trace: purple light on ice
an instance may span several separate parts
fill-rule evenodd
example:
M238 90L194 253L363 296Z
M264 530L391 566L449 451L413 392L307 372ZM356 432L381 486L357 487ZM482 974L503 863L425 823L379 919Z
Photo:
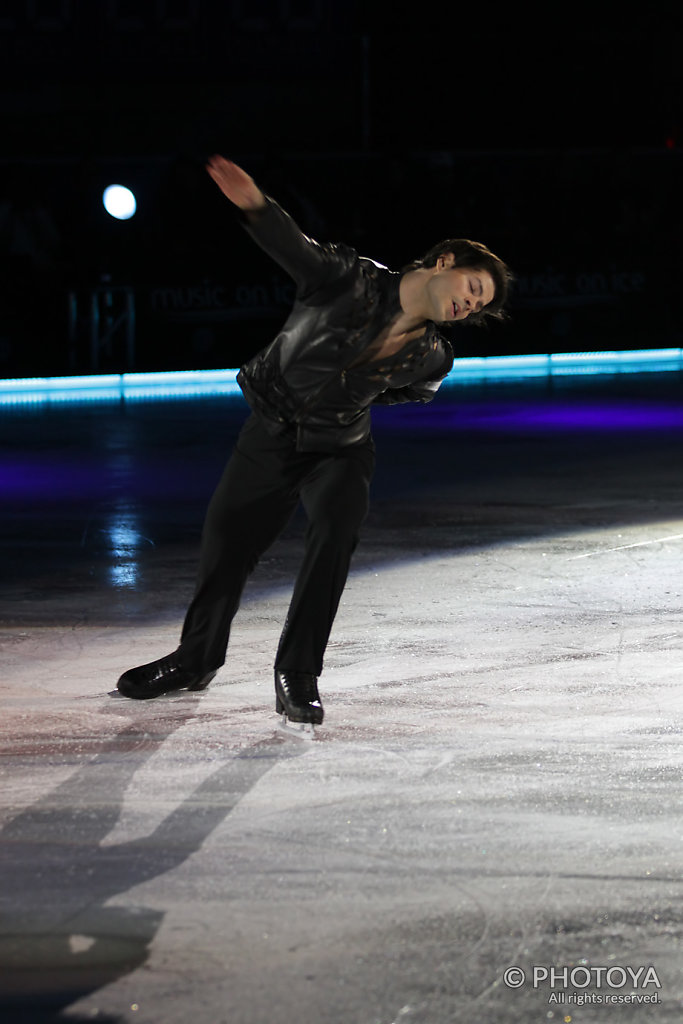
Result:
M445 431L520 432L542 433L547 432L574 432L679 431L683 429L683 406L672 403L658 403L614 401L588 402L563 402L555 399L544 402L464 402L451 401L447 404L438 402L422 407L407 405L374 409L375 424L387 430L400 429Z
M167 498L184 499L188 494L206 493L207 501L220 473L221 465L212 461L190 460L166 453L153 457L139 456L123 462L113 456L55 451L49 454L24 452L0 455L0 499L6 501L34 500L52 502L86 499L91 501L108 500L120 494L163 500Z

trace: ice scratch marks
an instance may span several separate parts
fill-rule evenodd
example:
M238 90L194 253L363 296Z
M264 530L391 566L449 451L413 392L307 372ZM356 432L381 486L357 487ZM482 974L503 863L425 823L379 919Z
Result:
M683 534L677 534L646 541L643 541L607 549L601 549L594 551L583 553L579 555L571 556L567 561L577 560L618 551L664 543L683 539Z

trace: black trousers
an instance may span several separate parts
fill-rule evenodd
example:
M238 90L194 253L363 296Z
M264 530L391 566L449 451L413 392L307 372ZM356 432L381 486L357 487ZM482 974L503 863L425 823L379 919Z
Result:
M204 524L197 587L184 623L180 648L189 663L208 672L224 664L232 619L237 611L245 583L259 558L281 533L301 500L308 518L305 551L274 663L280 670L298 670L321 675L324 653L358 539L361 523L367 515L370 483L376 458L372 438L330 454L296 452L294 435L270 435L259 416L253 413L242 428L234 451L210 503Z

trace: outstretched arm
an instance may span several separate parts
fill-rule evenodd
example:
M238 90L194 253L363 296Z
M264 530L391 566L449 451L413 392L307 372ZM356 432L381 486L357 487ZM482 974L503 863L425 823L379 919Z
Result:
M209 160L206 167L208 173L226 197L240 209L246 212L261 210L266 206L266 199L250 175L234 163L219 155L214 155Z
M352 251L340 246L321 246L303 233L289 215L275 202L261 191L248 173L234 163L219 155L212 156L206 166L207 171L223 193L244 215L242 224L257 244L274 259L297 283L300 295L310 292L350 269L355 255Z

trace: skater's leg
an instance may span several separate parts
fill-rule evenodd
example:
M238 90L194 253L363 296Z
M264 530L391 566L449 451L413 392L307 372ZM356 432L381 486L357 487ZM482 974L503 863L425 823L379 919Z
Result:
M204 526L196 591L185 618L180 649L187 660L208 670L217 668L224 663L231 622L237 610L245 582L262 554L284 529L298 502L296 479L290 468L293 439L274 438L266 432L259 418L252 416L244 428L208 509Z
M118 681L119 691L125 696L142 700L185 687L196 691L206 687L224 660L230 626L246 579L259 557L284 527L297 503L297 473L302 474L294 453L294 439L270 436L256 417L251 417L241 432L235 450L209 506L204 529L197 588L186 617L180 647L172 654L124 673Z
M276 669L286 675L293 672L303 673L316 677L322 673L324 653L347 577L352 554L358 543L360 527L368 512L369 487L374 469L374 446L371 440L343 449L339 453L322 459L301 486L301 499L309 520L304 560L299 572L276 659Z

